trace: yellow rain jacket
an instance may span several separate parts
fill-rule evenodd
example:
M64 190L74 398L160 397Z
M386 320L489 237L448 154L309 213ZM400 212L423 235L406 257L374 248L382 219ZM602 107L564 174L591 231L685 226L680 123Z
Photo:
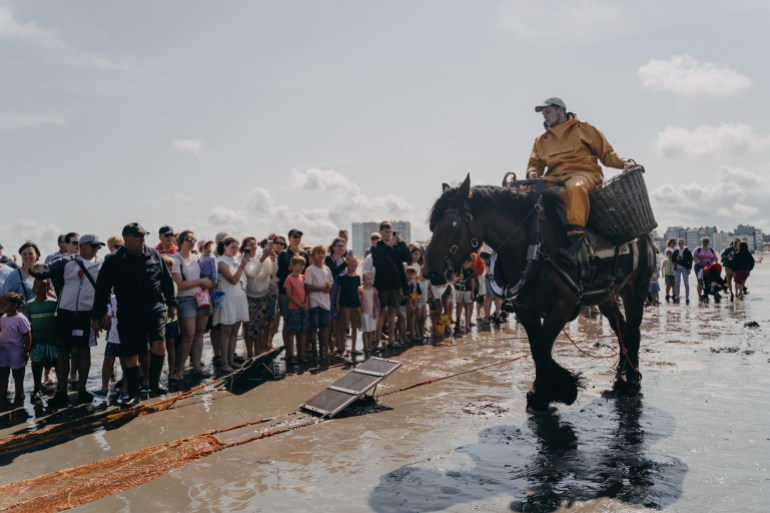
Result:
M590 124L580 121L572 115L567 122L548 129L536 139L528 164L528 172L534 171L540 176L559 178L576 172L591 174L603 178L601 167L597 163L598 158L605 166L620 169L624 168L624 159L620 158L601 132Z

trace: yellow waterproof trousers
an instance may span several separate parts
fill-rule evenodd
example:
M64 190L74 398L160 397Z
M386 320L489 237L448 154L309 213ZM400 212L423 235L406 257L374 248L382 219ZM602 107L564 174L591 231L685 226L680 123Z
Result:
M599 187L603 182L602 175L594 173L575 172L557 176L546 176L547 180L552 184L561 186L560 196L566 207L568 235L582 234L588 218L590 210L589 193Z

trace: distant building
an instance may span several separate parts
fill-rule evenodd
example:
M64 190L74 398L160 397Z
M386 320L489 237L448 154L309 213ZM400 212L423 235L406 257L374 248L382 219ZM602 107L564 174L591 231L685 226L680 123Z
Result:
M720 252L730 245L735 238L747 242L750 251L761 251L763 247L763 241L765 236L761 230L749 225L740 225L732 232L718 231L716 227L684 228L680 226L676 226L667 228L664 239L675 238L675 239L684 238L688 247L693 249L701 245L701 241L703 237L708 237L711 241L711 245L715 250Z
M378 232L380 221L371 221L367 222L352 222L352 242L351 247L356 255L363 256L370 247L370 237L373 232ZM395 221L391 220L394 232L398 232L398 236L407 243L411 243L411 223L408 221Z

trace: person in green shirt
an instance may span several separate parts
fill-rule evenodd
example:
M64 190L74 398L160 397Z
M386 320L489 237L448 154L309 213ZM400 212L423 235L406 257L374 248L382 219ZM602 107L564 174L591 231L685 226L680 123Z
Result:
M33 403L40 402L42 393L49 392L42 384L42 377L44 369L50 372L51 367L55 369L58 353L54 340L54 327L57 302L48 295L51 288L51 283L49 279L36 279L33 283L33 290L35 294L35 298L27 303L23 312L30 321L32 336L32 348L30 356L34 387L31 397ZM61 378L57 374L57 381Z

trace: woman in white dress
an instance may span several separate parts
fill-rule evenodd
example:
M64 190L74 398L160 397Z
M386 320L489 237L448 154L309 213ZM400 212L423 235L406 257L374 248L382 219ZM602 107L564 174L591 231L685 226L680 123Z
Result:
M246 254L238 256L240 244L236 238L227 237L219 243L218 252L222 255L217 259L218 281L218 291L224 292L221 306L215 306L213 316L213 325L220 325L220 339L221 355L223 360L221 370L225 372L230 372L239 366L234 360L237 336L241 322L249 322L248 305L246 291L246 277L244 271L250 257Z

